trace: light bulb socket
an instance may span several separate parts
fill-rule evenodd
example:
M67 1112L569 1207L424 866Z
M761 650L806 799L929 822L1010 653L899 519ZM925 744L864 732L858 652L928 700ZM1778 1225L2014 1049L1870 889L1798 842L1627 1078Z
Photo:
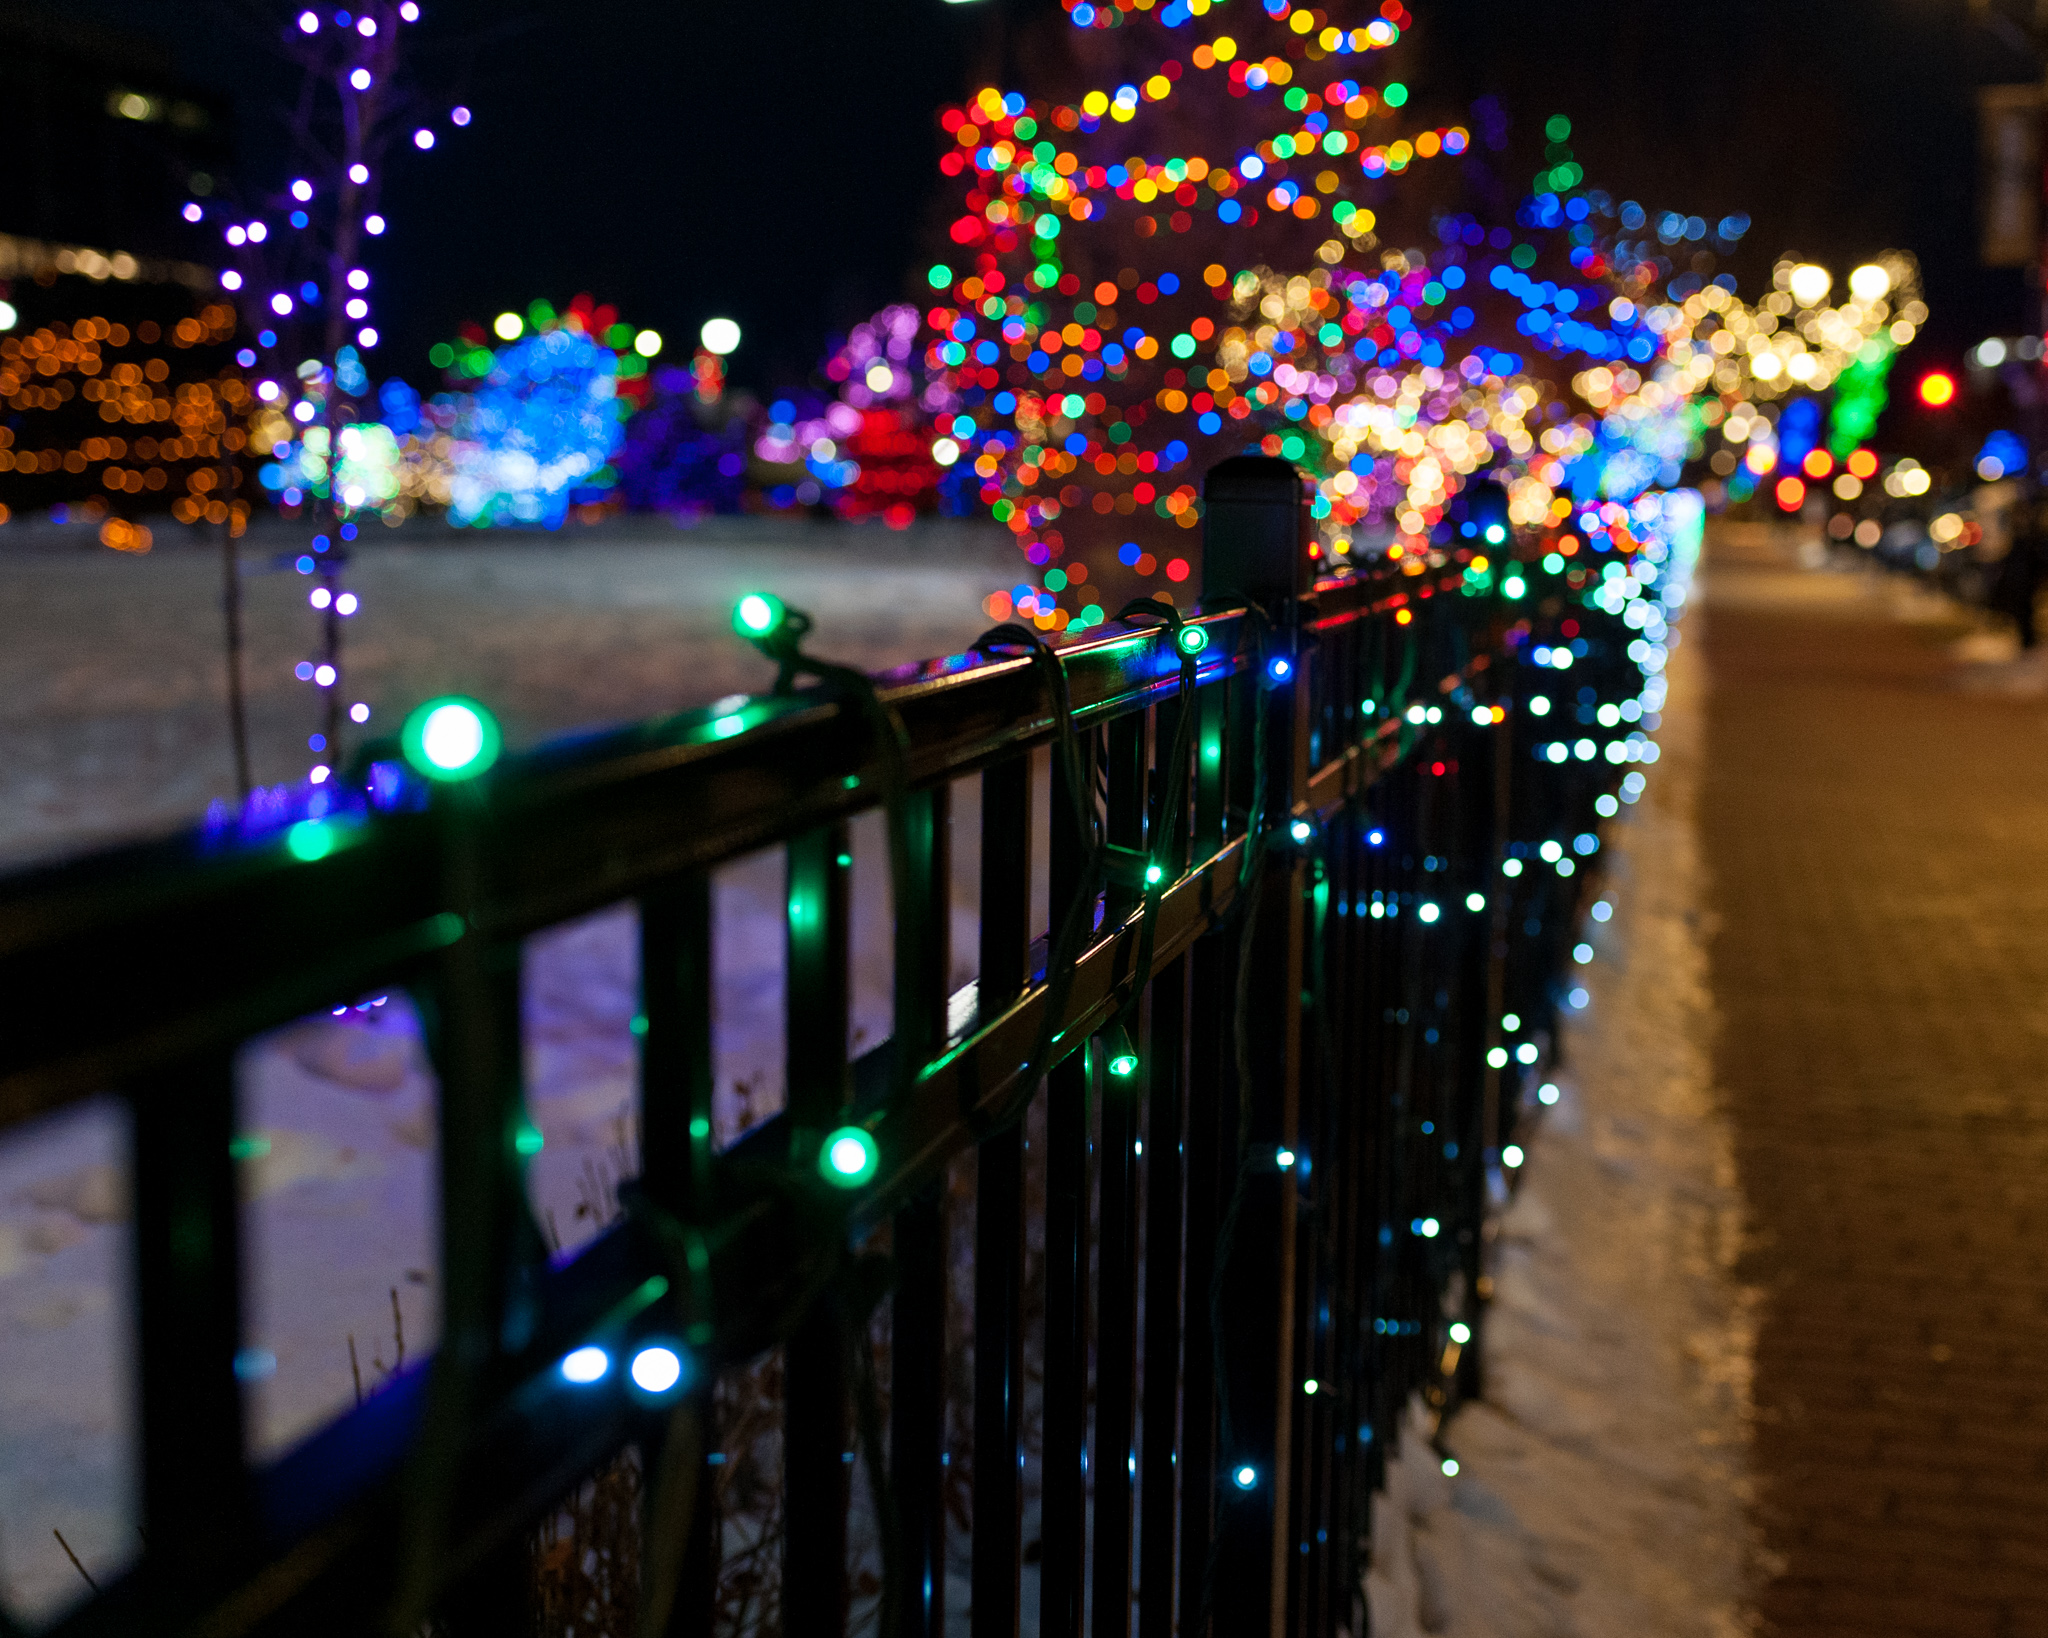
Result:
M1125 1025L1117 1022L1101 1037L1104 1048L1104 1064L1109 1076L1119 1080L1128 1080L1134 1078L1140 1066L1140 1059Z

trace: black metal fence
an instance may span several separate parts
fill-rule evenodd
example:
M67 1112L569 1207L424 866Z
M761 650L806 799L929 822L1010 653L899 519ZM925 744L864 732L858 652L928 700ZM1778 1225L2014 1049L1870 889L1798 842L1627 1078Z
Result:
M142 1557L59 1624L64 1634L528 1631L527 1537L603 1461L637 1446L646 1486L642 1631L708 1633L719 1575L711 1385L720 1369L782 1349L782 1630L809 1638L847 1628L850 1486L866 1470L879 1534L881 1631L1013 1638L1031 1577L1044 1634L1359 1634L1371 1493L1410 1397L1442 1406L1475 1384L1487 1207L1530 1063L1544 1047L1584 874L1537 864L1530 841L1593 831L1592 803L1624 774L1612 755L1543 760L1543 726L1516 710L1533 632L1577 614L1579 672L1638 681L1620 626L1456 532L1430 556L1312 580L1302 483L1283 463L1246 458L1209 474L1202 612L1137 614L1046 656L1016 633L976 654L652 722L511 759L477 781L335 814L312 846L197 834L0 881L0 1126L115 1087L133 1112ZM252 1468L234 1365L242 1340L233 1055L251 1035L386 985L415 995L439 1078L442 1326L437 1353L279 1461ZM626 899L640 912L640 1176L623 1219L564 1267L548 1259L523 1191L520 945L530 934ZM712 867L770 844L787 848L787 1109L721 1153L711 1137ZM896 855L893 1037L848 1057L849 819L886 804ZM947 995L948 788L981 779L978 982ZM946 1610L949 1464L971 1460L971 1614ZM957 1313L941 1176L973 1165L972 1321ZM560 1363L589 1346L621 1364L659 1342L683 1365L673 1390L638 1391L623 1367L579 1386ZM1024 1539L1027 1311L1033 1321L1035 1538ZM1050 828L1033 823L1034 751L1052 745ZM948 1382L948 1324L970 1332L971 1383ZM1032 857L1049 850L1051 913L1033 918ZM872 1382L876 1303L887 1308L889 1382ZM946 1432L945 1405L971 1397L971 1450ZM1026 1310L1026 1244L1043 1248L1043 1282Z

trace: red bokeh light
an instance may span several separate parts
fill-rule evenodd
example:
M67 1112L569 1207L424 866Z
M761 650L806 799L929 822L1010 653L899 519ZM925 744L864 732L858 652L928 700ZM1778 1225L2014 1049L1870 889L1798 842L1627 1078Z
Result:
M1787 512L1796 512L1804 502L1806 491L1806 484L1797 477L1787 476L1780 479L1775 487L1775 498L1780 508Z

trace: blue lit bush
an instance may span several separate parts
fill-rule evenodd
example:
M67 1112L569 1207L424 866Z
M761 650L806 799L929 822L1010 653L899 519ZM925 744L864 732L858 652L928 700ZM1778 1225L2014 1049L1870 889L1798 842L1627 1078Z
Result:
M624 442L615 353L588 337L565 328L536 333L497 352L490 373L462 405L453 433L450 517L460 525L560 525L570 505L603 499L618 479L612 463Z

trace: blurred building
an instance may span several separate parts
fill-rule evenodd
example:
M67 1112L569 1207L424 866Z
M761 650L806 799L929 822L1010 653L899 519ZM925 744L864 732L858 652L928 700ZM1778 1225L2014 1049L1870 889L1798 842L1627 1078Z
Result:
M209 194L231 156L232 110L224 100L179 83L163 46L95 28L38 9L12 4L0 10L0 196L0 233L157 257L192 256L201 242L179 215L185 199Z
M233 517L244 391L232 359L239 318L215 271L195 258L205 242L180 214L185 200L210 193L230 150L228 105L178 83L161 47L16 7L0 15L0 237L0 519L31 513L98 521L105 544L145 550L151 537L140 518L166 513L185 523Z

